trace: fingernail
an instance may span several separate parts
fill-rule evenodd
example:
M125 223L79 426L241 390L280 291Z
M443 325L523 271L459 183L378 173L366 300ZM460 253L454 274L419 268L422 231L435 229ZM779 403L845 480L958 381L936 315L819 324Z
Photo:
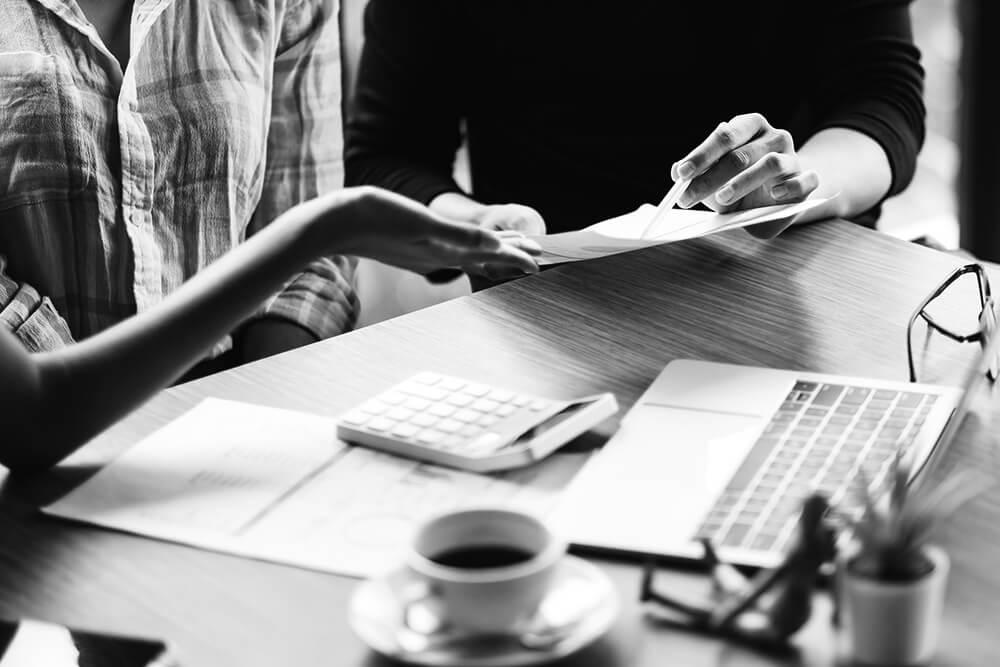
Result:
M781 199L788 196L789 192L788 187L784 185L775 185L771 190L772 198L776 199Z
M695 202L693 196L685 192L678 201L678 205L682 208L687 209L691 207Z
M732 187L727 185L720 189L716 194L716 200L721 204L727 204L731 202L734 197L734 191Z
M680 178L685 180L689 179L694 176L695 170L694 165L690 162L683 162L678 168L678 174Z

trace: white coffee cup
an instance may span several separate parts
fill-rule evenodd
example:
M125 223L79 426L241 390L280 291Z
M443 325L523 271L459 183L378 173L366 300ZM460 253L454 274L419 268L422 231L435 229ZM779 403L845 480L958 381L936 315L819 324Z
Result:
M418 529L408 551L404 567L399 573L408 583L404 594L406 605L418 604L433 610L443 624L454 629L480 633L498 633L515 632L529 623L548 590L557 564L566 551L566 543L559 539L536 517L506 509L478 508L450 512L431 519Z

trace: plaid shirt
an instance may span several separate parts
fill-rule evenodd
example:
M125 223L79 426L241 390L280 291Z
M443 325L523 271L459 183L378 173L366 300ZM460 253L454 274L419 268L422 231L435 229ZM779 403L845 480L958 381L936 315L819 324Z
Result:
M30 350L51 349L90 335L134 313L152 307L192 275L296 203L343 185L339 34L335 0L135 0L131 32L131 60L124 72L73 0L1 0L0 5L0 321L15 332ZM352 327L357 312L352 259L331 256L313 263L264 304L258 315L290 320L322 339ZM216 355L232 344L228 339L215 347Z

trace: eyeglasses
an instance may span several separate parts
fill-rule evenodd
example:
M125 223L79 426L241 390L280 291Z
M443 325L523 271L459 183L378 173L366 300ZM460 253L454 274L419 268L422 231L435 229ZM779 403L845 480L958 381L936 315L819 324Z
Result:
M996 305L991 294L991 289L985 269L980 264L967 264L955 270L933 291L925 298L910 317L907 327L907 347L909 378L912 383L918 381L913 350L913 341L914 325L921 318L929 327L928 332L934 330L959 343L978 342L983 348L996 327L997 322ZM978 316L978 328L973 333L959 333L943 325L927 312L928 307L962 277L973 273L977 282L980 308ZM987 376L992 382L998 378L998 360L994 359L989 361Z
M640 586L640 601L657 603L663 607L678 613L689 620L696 627L707 627L711 617L711 610L683 602L675 599L669 595L659 592L654 583L657 566L654 561L646 561L643 566L643 574Z

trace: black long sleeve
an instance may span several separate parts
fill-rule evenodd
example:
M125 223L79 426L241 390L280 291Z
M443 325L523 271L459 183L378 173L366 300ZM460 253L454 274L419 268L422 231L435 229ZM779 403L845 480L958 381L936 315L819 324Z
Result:
M806 99L814 114L806 130L811 134L828 127L845 127L864 133L880 144L888 157L893 176L888 196L900 193L912 181L917 155L924 141L926 110L922 99L924 72L920 64L920 53L914 44L908 10L909 0L840 0L825 19L826 27L810 45L817 68L817 76L813 78Z
M552 232L578 228L659 199L669 184L669 166L700 142L720 122L742 113L761 112L776 126L790 130L799 146L821 129L846 126L870 136L884 148L892 169L891 195L901 191L911 179L924 132L923 73L911 33L908 0L779 0L733 3L632 0L612 3L583 0L371 0L366 12L366 38L354 102L348 113L346 159L347 183L385 186L426 203L442 192L459 190L450 175L463 121L470 146L473 197L487 203L517 202L538 208Z
M365 44L360 61L355 96L348 114L347 134L350 138L345 150L346 185L375 184L426 203L442 192L460 190L451 176L455 155L460 143L461 100L460 77L453 76L462 56L457 46L463 36L452 6L433 2L369 2L365 12Z

